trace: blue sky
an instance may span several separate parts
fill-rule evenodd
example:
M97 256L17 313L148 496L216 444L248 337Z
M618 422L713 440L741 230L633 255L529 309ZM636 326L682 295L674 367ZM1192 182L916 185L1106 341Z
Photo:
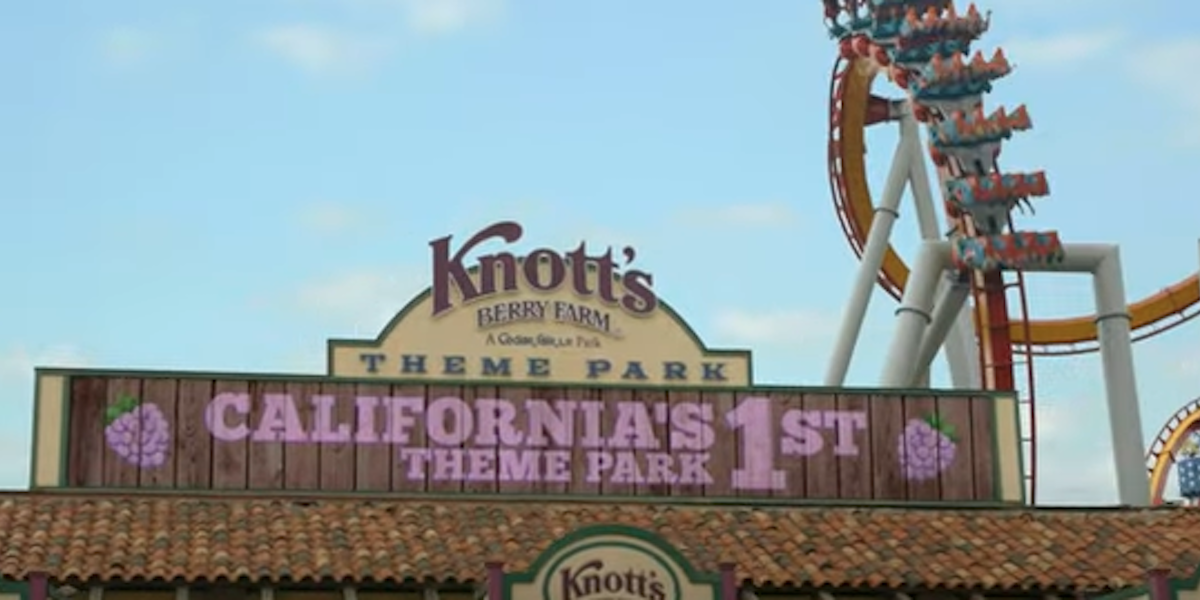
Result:
M816 1L684 2L501 0L276 0L144 2L7 2L0 13L0 263L7 284L0 302L1 487L25 485L33 364L261 371L320 371L325 337L372 333L427 282L427 240L447 234L464 234L501 217L523 221L533 243L635 243L659 290L711 344L753 347L760 381L818 384L856 264L835 223L825 173L827 80L834 53ZM1144 296L1197 270L1200 204L1189 197L1187 176L1200 162L1200 84L1189 74L1200 61L1200 9L1190 3L1144 0L1140 13L1115 0L1003 0L980 6L994 10L993 29L981 47L1004 46L1018 71L999 84L994 103L1028 103L1036 128L1005 147L1006 167L1047 170L1053 194L1022 224L1061 231L1064 240L1122 243L1130 298ZM1061 502L1111 502L1115 497L1108 452L1098 360L1089 357L1040 363L1044 497ZM1200 393L1200 325L1190 324L1136 348L1144 420L1148 439L1175 408ZM1032 310L1043 317L1084 312L1092 301L1087 278L1036 278ZM879 294L866 327L869 343L853 364L851 382L870 385L878 377L893 304ZM878 190L895 137L884 130L871 133L871 170ZM897 244L913 249L912 216L900 222Z

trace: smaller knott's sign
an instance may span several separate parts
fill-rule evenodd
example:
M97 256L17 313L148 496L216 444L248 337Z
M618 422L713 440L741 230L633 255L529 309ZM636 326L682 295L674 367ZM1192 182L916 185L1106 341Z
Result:
M611 525L591 527L574 532L557 541L537 559L526 573L505 574L502 600L722 600L719 575L698 573L676 549L652 533L627 527Z
M639 253L632 246L595 252L583 242L571 249L535 248L522 256L501 248L477 255L497 242L510 246L522 240L525 230L515 222L499 222L483 229L457 247L450 235L431 241L431 287L411 301L385 328L376 340L330 340L329 345L329 372L336 377L445 380L550 381L557 383L621 383L645 386L664 385L744 386L750 384L750 359L748 351L708 350L686 324L656 296L653 274L634 266Z

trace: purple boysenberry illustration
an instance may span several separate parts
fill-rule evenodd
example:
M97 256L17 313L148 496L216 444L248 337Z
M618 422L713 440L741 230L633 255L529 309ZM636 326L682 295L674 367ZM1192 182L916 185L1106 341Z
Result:
M934 413L923 419L911 419L898 439L899 462L906 479L919 481L933 479L952 464L956 454L958 440L952 425L945 423Z
M142 468L153 468L161 466L165 463L170 444L170 426L160 408L153 403L140 403L138 399L129 395L121 395L114 404L107 409L105 416L105 436L107 444L116 454L131 465Z

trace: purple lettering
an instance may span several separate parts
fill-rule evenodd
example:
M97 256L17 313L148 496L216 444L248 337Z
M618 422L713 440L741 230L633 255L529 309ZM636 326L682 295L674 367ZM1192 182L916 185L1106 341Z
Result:
M604 403L597 401L581 401L577 403L577 408L582 417L583 430L577 444L584 448L602 448L606 444L601 432L601 426L605 407Z
M518 450L502 449L498 451L499 475L499 480L503 482L538 482L538 464L541 452L534 450Z
M288 394L279 394L269 393L263 395L263 413L251 439L257 442L275 442L298 443L311 441L302 424L292 396Z
M645 483L645 478L641 471L637 462L635 453L628 451L614 452L614 463L611 474L610 481L614 483L626 484Z
M836 456L858 456L860 452L855 440L856 433L866 429L867 425L866 411L826 411L823 421L826 428L832 428L836 431L835 443L833 451Z
M426 433L432 442L445 446L459 446L470 438L474 425L472 412L463 400L453 397L442 397L436 399L429 404L426 411Z
M585 460L586 464L585 477L585 481L589 483L598 483L602 481L605 473L614 466L614 458L611 452L591 451L586 454Z
M781 420L781 452L786 455L799 456L811 456L820 452L824 446L824 440L818 428L824 427L824 422L821 411L794 409L785 412Z
M576 402L557 400L551 403L544 400L530 399L525 402L528 424L528 435L526 444L531 447L543 447L551 444L562 447L569 447L573 445Z
M571 267L572 286L577 293L585 297L591 296L593 291L589 284L588 266L590 261L586 253L586 243L581 242L579 246L565 255L567 261Z
M334 412L337 397L329 395L318 395L312 397L311 401L315 412L315 421L311 437L312 442L343 443L350 441L351 437L351 425L347 423L334 424L335 419Z
M612 434L608 440L607 446L611 448L629 448L650 449L659 448L660 442L654 433L654 427L647 405L643 402L616 402L616 409L617 413Z
M860 451L855 440L856 432L866 429L867 419L865 411L812 410L792 409L784 413L781 420L781 452L786 455L799 456L811 456L820 452L825 448L826 442L823 431L828 430L835 430L835 442L833 453L839 456L858 456Z
M500 222L487 227L473 236L454 254L450 255L450 243L452 236L446 236L430 242L433 252L433 269L432 286L433 316L437 316L452 308L454 304L451 298L451 286L457 288L464 302L468 302L482 295L463 263L465 256L478 245L493 238L500 238L509 243L514 243L522 237L523 229L515 222Z
M609 304L617 302L613 289L613 283L615 276L616 265L613 260L611 247L606 250L605 254L592 259L598 267L597 281L598 281L597 293L604 302Z
M499 399L477 399L473 402L477 412L477 431L475 439L475 443L482 446L493 446L500 445L508 447L520 446L524 440L524 433L516 429L514 423L518 411L512 402Z
M715 482L707 467L707 463L711 456L707 453L684 453L676 455L679 466L679 474L677 483L687 485L709 485Z
M376 414L381 401L378 397L362 396L355 399L356 415L358 426L355 437L355 442L359 444L372 444L380 442L376 426Z
M526 280L529 286L536 290L546 292L551 291L561 286L565 279L566 273L564 259L559 253L545 248L541 248L533 251L525 257L523 267ZM542 265L546 265L548 271L547 276L544 281Z
M483 243L496 239L512 244L520 240L525 230L516 222L506 221L488 226L471 237L454 253L451 249L452 236L445 236L431 241L433 278L431 290L434 317L454 308L457 302L466 303L501 292L513 292L522 283L532 290L545 292L557 289L569 280L573 292L580 297L597 297L606 305L616 305L637 317L652 313L658 306L658 299L653 290L653 276L643 271L628 268L623 272L613 257L613 250L609 247L604 254L593 257L588 255L585 242L569 252L560 252L541 247L520 258L506 251L480 256L477 261L478 281L465 262L466 256ZM625 268L634 262L637 252L631 247L623 247L622 252ZM596 280L594 288L590 280L594 268ZM614 285L619 282L621 290L619 297ZM377 363L371 362L368 369L374 369Z
M409 467L406 472L406 476L409 481L424 481L426 473L426 466L430 456L430 451L423 448L401 448L398 453L399 460L403 463L407 463Z
M681 402L672 406L670 413L671 431L670 444L671 450L689 450L696 451L709 449L715 442L715 434L712 424L714 420L714 410L711 404L704 404L689 402Z
M495 450L491 449L472 449L467 451L467 458L468 470L466 476L466 481L495 481L497 475L496 470L497 455Z
M431 448L432 468L431 479L435 481L461 481L464 477L464 464L462 450L458 448Z
M572 477L571 466L571 452L562 450L544 451L545 468L544 480L550 482L570 482Z
M672 484L676 482L677 477L673 470L673 460L671 454L661 453L648 453L646 456L647 467L645 477L647 483L654 484Z
M215 438L222 441L231 442L239 441L246 438L250 433L250 429L245 422L245 418L250 412L251 399L249 394L230 392L224 392L214 397L209 403L205 410L205 420L207 428ZM235 425L230 426L228 417L230 412L241 415L242 419Z
M787 473L780 469L775 468L775 437L771 429L772 421L772 400L766 397L747 397L742 400L735 409L726 414L726 422L731 428L740 430L740 467L731 473L732 487L737 490L783 490L787 488Z
M409 445L412 431L416 424L415 415L423 412L425 399L421 397L387 397L382 399L387 409L384 440L389 443L403 445Z

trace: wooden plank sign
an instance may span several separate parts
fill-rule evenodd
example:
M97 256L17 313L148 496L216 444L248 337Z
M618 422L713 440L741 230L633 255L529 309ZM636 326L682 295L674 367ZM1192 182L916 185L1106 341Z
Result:
M734 498L996 501L1001 498L1003 462L1011 462L1008 436L998 435L997 421L1012 417L991 396L883 395L790 389L677 391L662 389L393 384L315 378L222 380L166 377L138 378L88 374L69 379L67 485L76 487L494 494L585 495Z

